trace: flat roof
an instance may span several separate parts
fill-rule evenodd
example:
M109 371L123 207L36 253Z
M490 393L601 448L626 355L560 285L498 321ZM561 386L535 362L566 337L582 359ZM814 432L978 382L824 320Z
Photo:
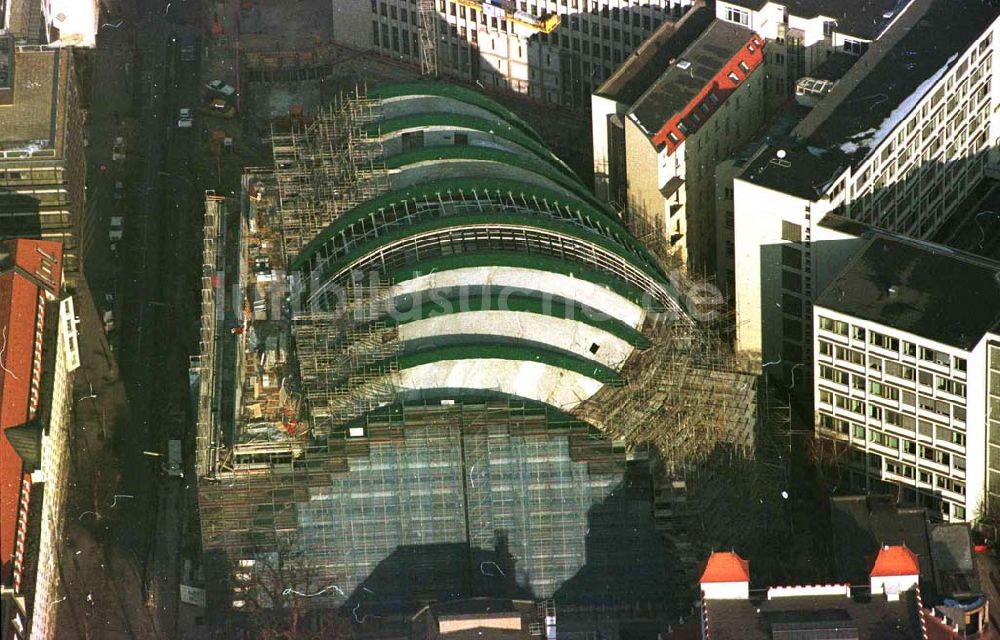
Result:
M816 149L810 149L799 144L789 145L769 145L761 149L738 176L742 180L767 188L811 201L817 200L827 187L830 181L842 172L844 166L835 156Z
M850 90L832 112L808 137L807 142L812 146L841 152L855 164L864 159L868 151L880 144L911 111L961 53L971 45L1000 13L1000 5L979 0L933 0L923 16L912 25L897 23L892 29L907 29L900 39L870 67L863 58L850 71L864 76ZM850 3L851 11L862 5Z
M895 15L897 15L911 0L867 0L863 2L846 2L842 0L786 0L779 2L772 0L724 0L729 3L756 11L761 9L770 2L787 7L789 15L809 19L824 16L837 21L837 32L847 35L869 40L875 39L885 28Z
M705 5L703 0L699 0L678 22L665 22L603 83L596 89L595 94L631 105L658 79L671 60L680 56L714 19L714 12Z
M715 19L696 40L677 58L691 64L683 69L675 63L667 68L653 85L646 90L633 106L628 115L650 136L656 134L671 117L683 110L748 42L753 33L751 29Z
M931 525L930 532L931 549L934 561L935 579L941 595L945 597L960 597L977 596L982 594L981 584L973 556L973 547L970 529L966 523L940 523Z
M862 640L919 640L923 637L920 620L920 612L915 589L902 593L898 601L888 601L884 595L871 594L866 591L853 597L841 596L797 596L760 600L752 598L748 600L709 600L705 602L711 640L766 640L802 638L838 638Z
M877 233L863 247L819 296L817 306L888 326L964 350L972 349L988 331L995 330L1000 322L1000 263L939 245Z
M61 156L65 115L66 90L70 77L69 68L71 51L59 49L35 49L27 50L18 49L15 53L13 103L0 109L0 149L9 151L22 149L26 151L53 150L57 156Z

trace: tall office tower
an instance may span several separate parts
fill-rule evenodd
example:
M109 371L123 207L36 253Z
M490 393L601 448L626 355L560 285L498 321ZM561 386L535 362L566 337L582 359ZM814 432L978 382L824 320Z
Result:
M622 225L515 115L480 94L454 86L425 83L381 87L319 113L311 123L273 133L274 169L247 171L241 234L225 235L227 202L210 198L207 229L202 351L196 366L200 401L196 452L204 547L233 608L256 604L273 567L305 562L314 583L291 587L302 594L336 584L308 602L404 610L427 602L469 595L544 599L584 607L670 600L661 571L667 561L653 519L651 476L660 465L678 471L724 447L752 447L755 398L752 380L742 375L698 314L708 311ZM229 305L223 283L235 277L246 295ZM239 256L244 267L225 270L225 255Z

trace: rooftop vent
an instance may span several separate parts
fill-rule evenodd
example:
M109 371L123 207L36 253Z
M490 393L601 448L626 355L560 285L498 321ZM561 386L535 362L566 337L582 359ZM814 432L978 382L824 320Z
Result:
M681 59L676 64L677 68L684 70L688 70L691 66L691 62L687 60Z
M898 291L896 287L894 286L889 286L887 290L887 292L890 297L894 297L897 295Z

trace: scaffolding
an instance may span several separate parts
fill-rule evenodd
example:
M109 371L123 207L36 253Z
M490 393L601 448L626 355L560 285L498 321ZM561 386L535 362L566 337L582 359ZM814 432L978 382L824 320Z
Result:
M199 487L205 550L224 550L232 566L255 561L273 549L288 549L308 558L318 584L337 584L343 594L332 590L310 602L317 605L341 604L362 586L373 587L365 602L412 600L466 593L509 597L519 585L528 584L545 598L575 579L566 600L606 599L610 602L655 601L668 595L661 585L666 560L650 518L634 509L636 484L628 482L624 451L596 435L591 427L541 405L516 400L490 399L451 405L435 402L390 405L353 423L365 436L351 436L349 426L323 441L312 440L296 452L263 452L253 460L248 458ZM577 577L582 566L602 567L593 579Z
M381 100L366 98L362 90L356 90L354 94L340 97L331 107L320 109L312 123L291 122L282 131L277 124L272 125L271 140L285 263L289 261L323 229L344 212L388 190L389 184L380 133L368 129L380 121L382 114Z
M660 314L650 313L641 332L653 343L650 348L631 357L624 365L622 375L626 382L623 386L606 386L572 410L574 415L595 425L611 438L622 440L630 447L652 447L657 450L667 472L677 473L708 459L717 446L724 444L752 450L756 423L756 400L755 377L741 372L740 363L724 338L725 321L713 325L680 323Z
M223 318L224 310L219 289L219 272L224 269L224 256L225 244L222 223L225 217L225 199L210 192L206 194L203 233L202 269L200 296L201 300L199 354L191 357L189 368L191 380L195 382L197 428L195 440L196 469L199 476L205 475L215 467L220 435L220 427L216 371L219 362L218 353L217 329Z
M421 74L433 78L439 75L437 42L438 38L438 23L439 19L435 0L418 0L419 25L418 30L420 40Z
M313 436L327 434L337 425L341 425L397 398L400 391L393 379L398 370L398 356L405 347L395 324L386 323L382 318L389 313L392 302L390 284L386 280L366 283L353 283L344 288L337 308L330 311L316 311L299 314L294 318L293 329L301 383L310 411Z

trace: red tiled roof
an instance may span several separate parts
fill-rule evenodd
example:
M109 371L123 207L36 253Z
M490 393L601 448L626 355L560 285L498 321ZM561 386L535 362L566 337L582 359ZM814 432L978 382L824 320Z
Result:
M710 583L735 582L749 582L749 563L734 552L713 552L707 561L705 568L699 581L701 584Z
M11 254L15 266L37 279L39 284L54 294L60 292L62 265L62 244L58 242L26 239L17 239L6 242L7 247Z
M905 546L886 546L880 550L870 574L871 577L903 576L919 575L919 563L916 555Z
M39 316L40 299L46 292L57 293L61 284L62 245L56 242L29 240L12 240L2 244L9 257L0 276L0 380L0 431L23 424L33 417L32 386L36 376L35 365L36 340L44 318ZM13 558L22 483L25 477L22 461L6 438L0 434L0 584L8 585L13 572Z

